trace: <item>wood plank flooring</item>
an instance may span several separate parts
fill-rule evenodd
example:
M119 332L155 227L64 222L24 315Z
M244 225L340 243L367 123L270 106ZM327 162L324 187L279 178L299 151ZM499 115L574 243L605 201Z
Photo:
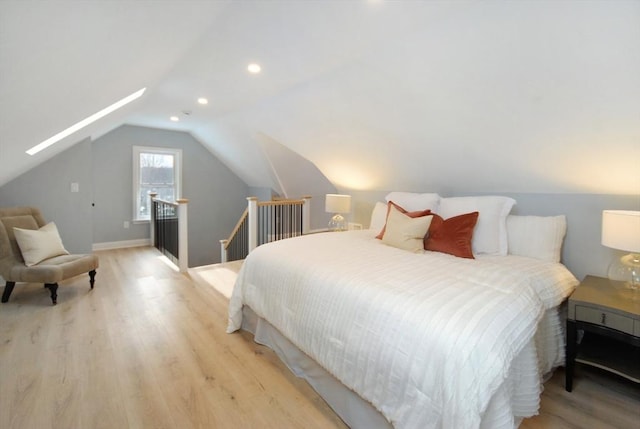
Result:
M58 305L52 307L48 291L38 284L17 284L10 301L0 306L0 428L321 428L345 428L344 424L304 381L293 376L272 351L253 342L250 334L226 334L228 295L240 263L198 268L185 275L178 273L152 248L134 248L98 252L100 262L95 289L90 291L87 276L80 276L62 283L58 291ZM524 421L520 428L640 428L640 387L599 372L578 366L572 394L564 391L562 369L546 383L540 415Z

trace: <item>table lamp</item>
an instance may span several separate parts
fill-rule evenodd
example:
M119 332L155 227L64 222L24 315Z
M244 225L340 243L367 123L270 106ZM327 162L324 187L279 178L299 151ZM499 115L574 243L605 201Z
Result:
M640 211L610 210L604 210L602 217L602 239L601 241L603 245L614 249L625 251L630 253L620 258L616 258L609 266L608 275L610 279L625 281L630 288L637 290L640 286Z
M328 229L331 231L347 231L347 220L341 215L350 212L351 208L351 195L331 194L326 194L325 205L325 211L328 213L335 213L328 225Z

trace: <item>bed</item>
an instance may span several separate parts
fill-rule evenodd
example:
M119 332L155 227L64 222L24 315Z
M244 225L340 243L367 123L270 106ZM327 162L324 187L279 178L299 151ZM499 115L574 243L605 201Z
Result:
M564 361L563 303L579 282L558 260L564 230L559 218L507 217L513 202L491 214L485 200L444 201L438 195L437 202L419 202L417 207L448 215L477 207L482 209L473 233L473 259L436 251L408 251L378 238L382 217L391 236L397 225L391 222L391 203L375 206L370 230L305 235L260 246L245 259L230 300L228 333L244 328L254 333L256 341L273 348L294 373L307 379L349 426L357 428L516 428L523 418L537 414L544 377Z

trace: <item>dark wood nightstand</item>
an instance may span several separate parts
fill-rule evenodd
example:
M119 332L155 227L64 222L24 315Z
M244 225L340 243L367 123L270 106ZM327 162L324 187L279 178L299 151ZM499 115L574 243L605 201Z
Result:
M566 372L565 389L571 393L573 379L574 363L578 362L597 367L624 377L640 384L640 290L632 290L626 287L625 283L588 275L569 298L567 327Z

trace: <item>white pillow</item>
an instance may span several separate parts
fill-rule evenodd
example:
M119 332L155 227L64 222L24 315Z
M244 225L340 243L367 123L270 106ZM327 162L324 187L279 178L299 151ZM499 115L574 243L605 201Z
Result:
M369 229L375 230L377 233L380 232L385 225L386 221L387 211L387 204L380 202L376 202L371 215L370 224Z
M24 229L15 227L13 228L15 237L26 265L33 266L46 259L61 255L69 254L69 252L64 248L55 223L51 222L37 230Z
M479 217L473 233L472 248L474 254L507 255L508 251L508 242L506 226L506 218L516 201L511 198L500 196L479 196L475 197L461 197L441 198L439 211L437 213L445 219L462 214L478 211Z
M429 209L437 213L438 208L441 198L437 193L420 193L398 192L390 192L385 198L387 202L392 201L408 211L420 211Z
M396 207L392 205L386 223L386 230L381 242L391 246L406 250L413 252L420 252L424 250L423 240L429 228L433 216L429 215L416 218L412 218L400 212Z
M517 216L511 215L506 218L506 223L508 235L508 253L514 255L530 257L550 262L560 262L562 245L566 232L566 219L565 215L541 217L543 216Z

